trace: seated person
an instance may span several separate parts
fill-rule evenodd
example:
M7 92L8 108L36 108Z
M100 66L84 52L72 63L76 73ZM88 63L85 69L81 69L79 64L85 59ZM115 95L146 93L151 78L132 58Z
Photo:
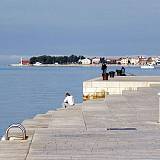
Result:
M75 105L74 103L74 99L72 95L71 96L68 92L65 94L65 98L63 104L64 109L65 108Z
M121 75L124 76L125 76L125 68L123 66L121 69Z

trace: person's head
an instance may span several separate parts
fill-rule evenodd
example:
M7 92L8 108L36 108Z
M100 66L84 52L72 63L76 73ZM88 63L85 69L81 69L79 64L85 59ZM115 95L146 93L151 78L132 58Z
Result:
M67 91L65 95L66 96L70 96L70 95Z

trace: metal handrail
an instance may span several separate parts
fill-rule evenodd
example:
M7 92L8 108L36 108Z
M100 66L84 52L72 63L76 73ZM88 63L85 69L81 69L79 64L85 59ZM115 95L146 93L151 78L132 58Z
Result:
M9 140L9 135L8 137L9 133L9 130L12 128L17 128L21 129L21 130L23 134L23 140L27 139L26 138L26 130L22 124L13 124L9 126L6 131L5 136L5 140Z

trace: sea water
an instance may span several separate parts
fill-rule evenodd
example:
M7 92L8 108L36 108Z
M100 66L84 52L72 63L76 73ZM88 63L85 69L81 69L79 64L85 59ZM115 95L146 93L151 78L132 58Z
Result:
M82 85L83 81L93 78L101 76L101 71L100 67L17 67L1 66L0 69L0 137L4 134L5 130L10 124L15 123L20 123L26 119L31 118L37 114L46 112L49 110L53 110L61 106L61 104L64 98L64 93L67 92L71 93L75 98L76 103L82 103ZM138 75L160 75L160 68L150 69L145 70L138 67L127 67L126 70L127 73ZM108 67L108 71L114 71L122 67Z

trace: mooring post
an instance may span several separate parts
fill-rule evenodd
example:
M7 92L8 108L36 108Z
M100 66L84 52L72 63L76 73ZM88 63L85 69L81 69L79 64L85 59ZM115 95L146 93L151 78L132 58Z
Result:
M159 114L158 117L158 123L160 123L160 91L158 94L159 98L159 102L158 113Z

